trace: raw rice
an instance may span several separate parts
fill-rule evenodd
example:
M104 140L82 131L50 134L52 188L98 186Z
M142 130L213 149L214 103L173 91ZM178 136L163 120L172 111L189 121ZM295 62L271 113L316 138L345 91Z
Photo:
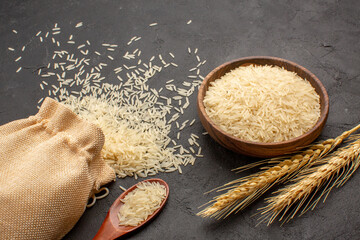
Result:
M78 22L80 23L77 23L75 27L78 28L83 26L83 22Z
M211 83L204 98L204 103L206 112L211 119L223 130L241 139L256 142L278 142L288 140L294 138L303 134L312 128L320 117L320 105L319 96L309 82L299 77L296 73L288 71L276 66L247 66L245 67L239 67L227 73L222 77Z
M104 130L106 140L102 154L104 158L115 170L119 177L131 176L136 177L144 177L162 172L182 171L179 165L186 165L195 161L195 154L190 154L189 150L177 144L175 140L181 140L180 136L185 138L186 133L175 132L175 139L170 139L172 123L181 120L185 109L189 104L188 98L185 103L183 97L191 95L194 91L194 86L199 86L201 82L189 81L179 90L175 84L166 84L165 88L150 88L148 81L167 66L179 67L175 62L168 63L164 61L166 55L159 55L160 63L153 56L150 62L140 60L141 50L137 49L124 55L124 61L135 59L136 63L126 63L120 68L113 69L119 81L119 85L106 83L100 73L107 63L94 63L90 56L96 54L96 61L106 58L115 61L115 57L104 55L97 51L90 52L84 49L85 44L81 44L78 51L71 53L57 48L52 54L52 60L47 65L47 69L39 68L36 73L43 78L49 78L51 89L47 88L48 82L40 81L40 89L44 91L45 95L51 96L66 105L80 116L100 126ZM59 32L59 42L52 36L51 41L60 48L61 33L57 25L52 29ZM104 43L100 45L111 51L119 45ZM75 44L74 35L71 35L65 43ZM132 136L133 142L125 142L123 138L127 139L128 134ZM171 99L175 94L177 101L173 107ZM168 97L162 98L159 93L164 89L170 90L162 92ZM134 36L131 41L138 41L142 37ZM87 55L89 59L78 57L78 54ZM185 126L185 124L177 127L180 132ZM104 116L103 110L110 114ZM174 60L174 54L168 53ZM38 37L42 39L40 30ZM86 45L90 45L90 41L86 41ZM172 78L168 83L174 82ZM16 72L21 71L21 66ZM177 95L178 90L182 93ZM39 103L43 102L40 98Z
M161 204L166 197L166 187L157 182L140 182L135 189L128 193L122 200L124 204L120 207L118 215L119 221L119 225L132 226L137 226L145 220L151 215L159 208L160 208Z

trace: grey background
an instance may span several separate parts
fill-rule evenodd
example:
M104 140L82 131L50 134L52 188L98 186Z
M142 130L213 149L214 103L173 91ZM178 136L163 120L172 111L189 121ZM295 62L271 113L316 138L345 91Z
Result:
M313 72L324 84L330 97L330 111L328 121L319 139L334 137L358 124L360 112L360 78L359 74L360 58L360 1L349 1L249 1L92 1L2 1L0 6L0 124L29 116L37 112L37 101L45 95L33 81L37 76L28 69L15 74L18 65L13 61L15 56L6 49L10 46L19 47L26 43L31 48L35 33L46 27L50 28L56 21L62 27L62 31L72 32L67 27L83 20L85 26L75 33L97 44L104 42L125 43L134 35L143 37L138 46L146 54L174 51L177 62L187 66L187 46L199 48L199 56L208 61L201 70L204 76L215 67L225 62L236 58L255 55L277 56L296 62ZM344 187L332 191L325 204L321 203L315 209L281 227L277 222L268 227L264 224L257 225L257 208L264 206L263 200L270 192L245 210L222 221L216 221L197 217L198 207L208 201L214 194L204 196L204 192L249 173L236 174L230 170L256 160L235 154L221 147L206 135L199 140L203 148L204 158L198 158L194 166L183 167L183 175L176 173L156 175L169 183L171 193L168 203L160 215L144 228L126 237L130 239L349 239L359 239L360 229L359 193L360 175L356 173ZM131 178L126 178L109 185L111 193L92 208L87 210L65 239L90 239L96 234L111 204L121 192L118 185L129 187L138 181ZM33 63L46 63L52 56L36 50L31 57ZM197 118L195 94L191 98L192 103L185 115L190 119ZM198 120L191 131L198 134L204 131ZM159 27L150 30L147 25L158 21ZM16 29L20 34L14 35L11 29ZM191 18L192 24L186 24Z

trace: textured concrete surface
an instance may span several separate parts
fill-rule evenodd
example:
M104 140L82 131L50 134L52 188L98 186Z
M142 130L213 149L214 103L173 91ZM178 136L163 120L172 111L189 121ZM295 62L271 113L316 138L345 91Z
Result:
M330 112L328 121L319 139L334 137L359 123L360 109L360 1L349 1L332 0L322 1L230 1L69 1L0 1L0 124L35 114L37 102L44 94L39 88L38 76L31 72L38 62L44 64L52 57L46 48L39 52L33 50L29 67L16 74L17 65L14 61L16 55L6 49L11 46L19 48L26 43L28 47L23 55L39 46L34 36L39 30L52 27L57 22L64 31L71 32L70 26L82 21L86 27L79 30L83 38L98 44L105 42L125 43L133 36L141 36L140 49L150 54L174 51L178 62L187 65L187 47L199 48L199 57L208 60L202 70L203 76L221 63L240 57L255 55L277 56L291 60L309 69L324 83L330 98ZM221 147L207 136L200 139L205 157L197 160L195 166L183 167L183 174L174 173L156 175L169 183L171 194L168 202L162 213L147 226L127 237L131 239L312 239L359 239L360 233L359 187L360 173L355 174L342 188L333 190L324 204L320 203L315 209L281 227L277 222L268 227L264 224L257 225L257 209L264 206L263 201L267 194L245 210L222 221L216 221L197 217L198 207L209 200L213 195L203 195L204 192L249 173L235 174L229 170L255 160L232 153ZM118 185L129 187L138 181L131 178L118 180L110 186L111 194L86 212L65 239L91 239L99 228L112 202L121 192ZM188 118L197 118L194 94L190 108L186 113ZM198 122L192 131L199 134L204 131ZM154 22L160 23L155 29L148 29L148 25ZM187 73L178 72L177 78L185 77ZM12 29L17 29L18 35L13 34ZM186 24L191 18L192 24Z

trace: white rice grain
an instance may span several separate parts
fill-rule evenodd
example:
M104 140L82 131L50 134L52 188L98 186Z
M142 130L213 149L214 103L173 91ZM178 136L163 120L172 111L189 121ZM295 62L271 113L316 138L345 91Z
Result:
M75 28L78 28L83 26L83 22L80 22L76 24Z

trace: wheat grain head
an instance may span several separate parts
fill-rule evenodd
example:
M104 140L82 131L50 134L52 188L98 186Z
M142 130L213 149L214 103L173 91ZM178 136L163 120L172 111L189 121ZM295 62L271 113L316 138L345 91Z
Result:
M324 201L332 188L342 186L351 176L360 165L360 138L351 143L347 146L339 149L333 154L322 160L321 160L323 164L303 172L295 181L295 183L276 192L278 195L268 198L267 201L268 205L262 209L263 219L268 221L270 225L279 215L280 217L279 221L283 221L286 222L290 220L299 212L304 213L308 210L314 208L321 198L325 197ZM321 190L322 190L316 198L315 194Z
M217 196L206 204L208 206L197 214L198 216L205 217L225 218L231 213L240 211L248 206L275 184L281 182L294 178L301 170L306 169L317 161L324 157L340 144L349 136L360 128L360 124L350 130L343 133L334 139L328 139L316 144L311 145L309 148L302 151L295 155L289 157L268 159L268 163L277 164L274 166L264 167L262 171L243 178L232 181L217 189L220 191L229 190L225 193ZM234 170L241 170L251 168L251 164Z

